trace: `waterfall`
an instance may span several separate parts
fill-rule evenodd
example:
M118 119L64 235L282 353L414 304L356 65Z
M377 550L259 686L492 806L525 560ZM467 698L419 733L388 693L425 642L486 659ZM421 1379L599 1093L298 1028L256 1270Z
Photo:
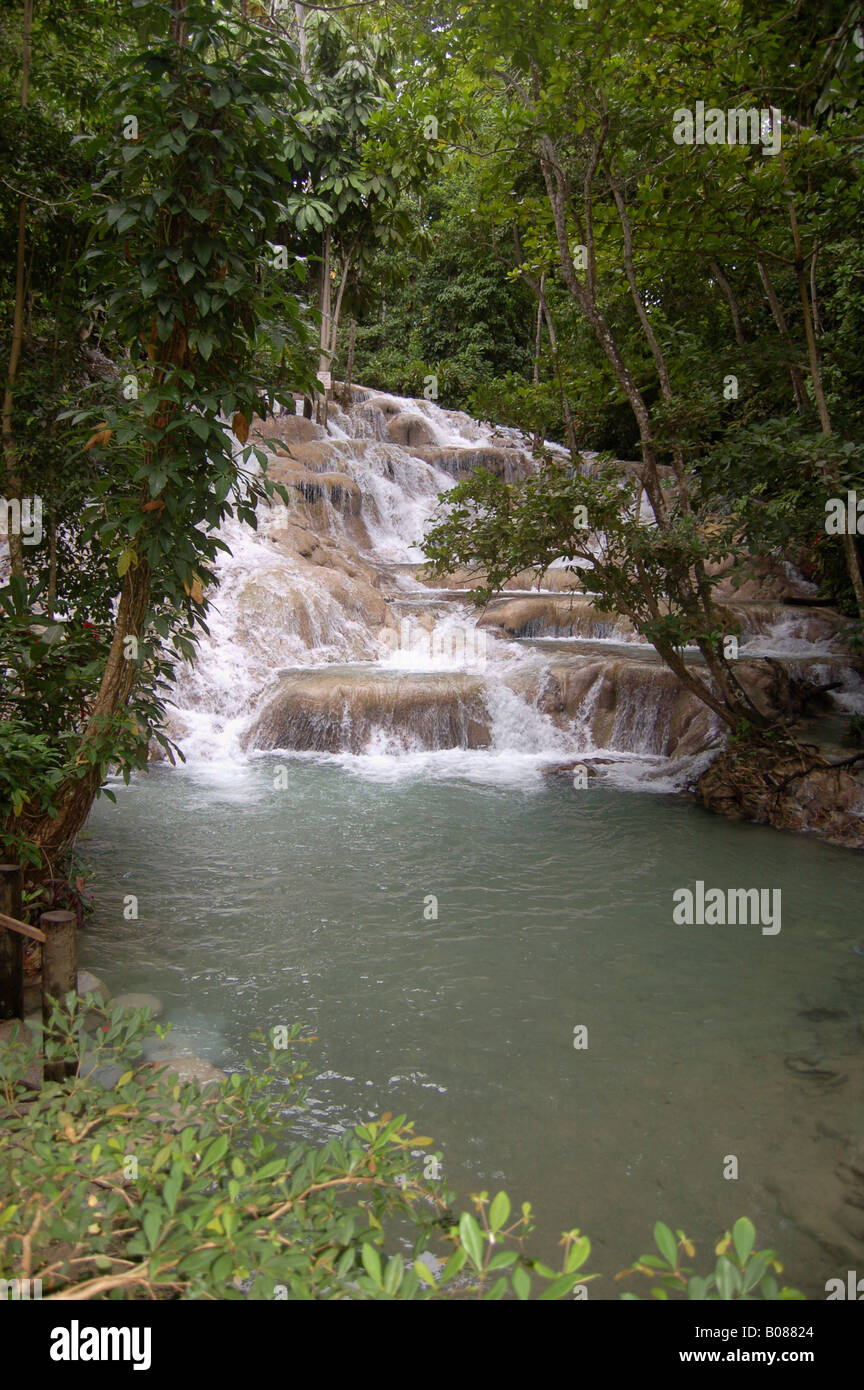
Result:
M422 536L445 493L479 464L512 481L536 469L517 430L490 426L427 402L355 387L350 406L333 405L327 430L294 415L257 423L252 435L268 456L268 473L286 487L290 503L261 504L257 532L230 521L221 532L231 552L220 555L208 623L196 664L181 671L173 691L170 730L189 760L233 763L264 754L335 759L361 776L459 776L491 782L537 780L546 767L594 759L600 775L655 787L675 785L720 737L715 721L638 638L628 620L597 608L562 564L547 570L542 589L519 579L480 613L463 599L471 577L455 575L443 589L421 582ZM838 651L839 618L823 609L732 597L725 600L731 630L740 632L741 658L777 657L796 670L837 683L836 708L864 710L864 688L856 671Z

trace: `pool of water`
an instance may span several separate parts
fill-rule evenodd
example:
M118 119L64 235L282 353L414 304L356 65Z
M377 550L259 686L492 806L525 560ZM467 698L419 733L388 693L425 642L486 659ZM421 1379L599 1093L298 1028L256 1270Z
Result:
M713 818L683 800L541 777L466 779L455 755L427 755L390 777L380 760L262 757L244 764L153 769L95 807L81 851L91 869L99 907L81 939L81 957L112 989L155 992L189 1048L230 1070L251 1055L250 1033L298 1021L319 1039L307 1049L317 1073L305 1126L320 1137L387 1110L408 1113L443 1151L445 1177L461 1196L502 1187L536 1208L538 1247L550 1258L560 1230L578 1226L593 1238L591 1297L617 1298L613 1276L649 1247L655 1220L686 1229L707 1261L716 1239L742 1213L756 1222L758 1242L781 1250L788 1280L816 1298L839 1272L834 1171L847 1141L864 1137L861 1114L864 996L864 857L811 840ZM758 925L680 926L673 922L673 892L700 880L708 887L781 889L782 930L769 936ZM803 1057L848 1078L836 1084L793 1070L789 1058ZM124 920L128 894L138 897L138 921ZM729 1155L738 1159L738 1180L723 1178Z

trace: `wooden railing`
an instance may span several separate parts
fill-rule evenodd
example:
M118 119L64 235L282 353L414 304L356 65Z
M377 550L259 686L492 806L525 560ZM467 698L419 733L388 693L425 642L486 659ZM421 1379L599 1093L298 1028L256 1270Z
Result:
M43 1047L49 1036L49 1023L52 1001L61 1000L68 992L77 990L76 918L73 912L58 910L41 913L39 929L22 922L22 870L18 864L0 864L0 1021L24 1018L24 971L23 948L26 937L42 945L42 979L41 994L43 1025ZM45 1080L59 1080L75 1071L75 1061L61 1062L45 1060L44 1073Z

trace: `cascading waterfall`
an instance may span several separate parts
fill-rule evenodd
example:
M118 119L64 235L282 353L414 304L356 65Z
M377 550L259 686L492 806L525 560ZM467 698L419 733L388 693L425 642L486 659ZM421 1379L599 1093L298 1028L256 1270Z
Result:
M432 589L416 576L424 557L419 543L440 497L479 463L513 479L535 468L517 431L490 427L431 403L355 388L350 409L332 406L327 431L295 415L262 424L257 442L269 453L268 472L287 487L292 503L260 508L258 532L229 522L222 533L231 550L218 561L219 590L211 596L210 637L202 639L196 666L182 671L174 691L172 731L189 760L230 760L278 750L281 755L339 758L369 775L455 775L491 780L536 778L547 766L595 758L604 775L666 787L690 772L719 734L707 712L637 638L626 619L597 610L585 594L571 594L572 574L555 565L535 590L508 589L480 615L455 589ZM744 658L772 656L838 687L833 696L839 709L864 708L864 690L856 673L837 650L838 618L822 609L729 599L730 624L739 628Z

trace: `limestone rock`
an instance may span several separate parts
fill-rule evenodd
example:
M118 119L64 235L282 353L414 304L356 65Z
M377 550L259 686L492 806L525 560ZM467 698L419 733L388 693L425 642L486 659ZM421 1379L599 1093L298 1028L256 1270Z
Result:
M254 419L252 436L264 440L279 440L287 444L297 444L326 438L324 428L301 415L286 414L264 420Z
M428 420L422 415L408 412L404 412L394 416L388 422L387 428L389 437L392 442L401 446L422 445L434 445L436 441L434 432Z
M277 690L249 732L247 747L260 750L280 748L302 750L363 752L371 739L385 739L394 750L409 748L477 748L489 745L489 729L482 680L461 672L410 674L377 670L367 671L334 667L285 673Z
M828 842L864 850L864 770L833 768L816 753L788 754L777 759L773 766L754 769L744 754L728 751L716 760L698 782L698 795L705 806L730 818L748 820L771 825L776 828L815 833Z
M617 615L595 608L585 595L561 596L539 596L492 602L478 620L478 626L499 629L511 637L559 637L576 636L600 639L617 638L622 641L630 640L634 635L631 623Z
M160 1059L158 1064L165 1067L182 1082L195 1081L202 1086L223 1080L226 1074L204 1059L192 1056L179 1056Z
M109 992L101 980L89 971L78 971L77 978L77 993L89 1003L98 1006L105 1004L109 997Z

